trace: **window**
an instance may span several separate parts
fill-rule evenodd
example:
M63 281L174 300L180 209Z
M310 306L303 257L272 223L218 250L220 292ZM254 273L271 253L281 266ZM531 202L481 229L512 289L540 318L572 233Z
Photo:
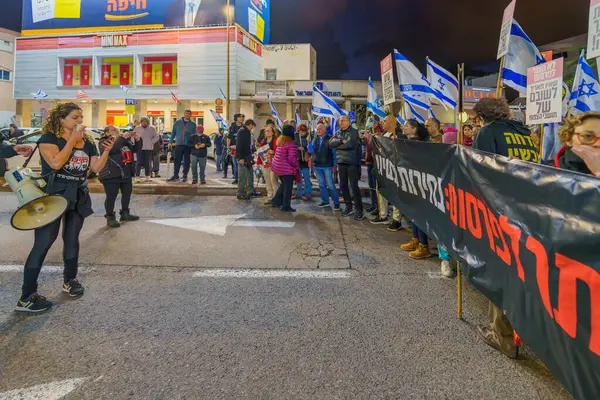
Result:
M153 56L144 56L142 59L142 76L141 85L175 85L178 83L177 68L177 63L178 59L177 55L158 55Z
M277 69L265 69L265 80L277 80Z
M10 81L11 79L11 72L9 71L4 70L0 70L0 80L3 81Z
M0 50L12 53L13 51L13 43L8 41L2 40L0 40Z
M63 59L63 86L90 86L92 58L75 58L71 59Z
M129 57L105 57L101 59L100 80L100 84L103 86L116 86L123 85L128 86L133 84L133 56Z

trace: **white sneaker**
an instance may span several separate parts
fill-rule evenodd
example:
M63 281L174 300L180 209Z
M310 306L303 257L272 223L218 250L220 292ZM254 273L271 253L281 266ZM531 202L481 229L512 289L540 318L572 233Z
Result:
M146 182L150 182L151 180L150 176L146 176L145 179Z
M448 278L452 278L454 274L454 270L453 270L451 265L449 261L443 260L441 262L441 275Z
M137 184L141 183L141 179L138 177L137 177L134 179L134 183Z

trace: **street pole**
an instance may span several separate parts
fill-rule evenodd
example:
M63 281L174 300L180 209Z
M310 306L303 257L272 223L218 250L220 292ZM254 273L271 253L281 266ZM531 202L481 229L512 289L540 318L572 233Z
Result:
M231 20L230 22L231 15L230 4L230 0L227 0L226 13L227 11L227 58L226 81L227 79L226 86L226 110L225 117L226 121L231 122L230 115L230 99L231 95L230 90L230 46L230 30Z

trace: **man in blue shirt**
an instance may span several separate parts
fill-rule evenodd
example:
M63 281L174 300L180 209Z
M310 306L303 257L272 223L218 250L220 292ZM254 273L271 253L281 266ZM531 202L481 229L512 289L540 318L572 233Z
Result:
M191 110L185 110L184 117L180 120L177 121L173 127L169 147L173 147L174 143L174 175L168 179L168 182L174 182L179 180L179 173L183 160L183 175L181 182L185 183L189 172L191 161L191 147L188 147L189 139L196 134L196 124L191 119L192 114Z

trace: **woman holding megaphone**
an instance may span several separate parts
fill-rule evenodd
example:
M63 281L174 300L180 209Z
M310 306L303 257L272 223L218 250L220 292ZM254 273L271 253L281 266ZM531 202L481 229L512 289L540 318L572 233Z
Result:
M24 280L21 296L17 303L16 311L35 313L49 309L53 304L37 292L37 280L47 253L57 238L60 230L62 219L64 249L63 253L64 267L64 282L61 289L72 297L82 296L84 289L77 279L79 251L79 236L85 218L93 214L87 179L89 170L99 173L107 163L109 153L114 144L114 140L110 139L104 143L102 156L99 156L97 148L92 139L86 135L81 107L74 103L58 104L49 114L42 130L42 136L38 143L41 157L42 173L47 182L46 193L65 197L69 205L63 217L45 226L35 229L35 242L24 267Z

